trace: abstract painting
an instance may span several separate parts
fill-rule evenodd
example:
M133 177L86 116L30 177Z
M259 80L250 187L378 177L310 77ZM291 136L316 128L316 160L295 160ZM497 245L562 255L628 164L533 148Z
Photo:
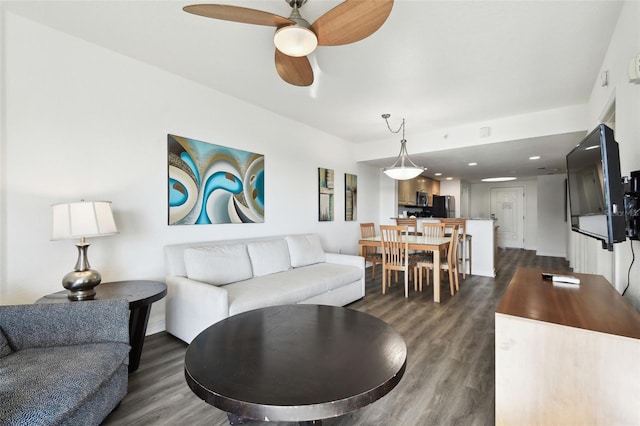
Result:
M357 221L357 175L345 173L345 221Z
M264 155L258 154L169 134L168 141L168 225L218 224L229 223L264 223Z
M318 168L319 178L319 221L333 221L334 215L334 172L332 169Z

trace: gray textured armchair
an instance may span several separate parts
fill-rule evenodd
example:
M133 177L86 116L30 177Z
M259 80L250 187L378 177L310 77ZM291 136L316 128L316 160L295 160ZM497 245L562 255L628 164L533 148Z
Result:
M127 300L112 300L108 301L88 301L60 304L45 304L0 306L0 425L98 425L119 403L126 394L128 378L129 333L128 328L129 309Z

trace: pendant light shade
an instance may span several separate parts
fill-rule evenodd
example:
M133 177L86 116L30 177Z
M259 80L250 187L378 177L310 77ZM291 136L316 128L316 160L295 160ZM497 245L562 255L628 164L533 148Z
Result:
M416 165L410 158L406 150L406 140L401 140L401 152L392 166L384 168L383 171L386 175L393 179L400 180L405 180L412 179L420 175L425 169Z
M390 166L383 169L384 173L391 178L397 180L405 180L412 179L420 175L426 168L416 165L410 158L406 148L406 140L404 136L405 120L403 119L401 126L397 131L393 131L390 127L388 121L390 114L383 114L382 116L385 120L389 129L392 133L397 133L402 130L401 150L394 163Z

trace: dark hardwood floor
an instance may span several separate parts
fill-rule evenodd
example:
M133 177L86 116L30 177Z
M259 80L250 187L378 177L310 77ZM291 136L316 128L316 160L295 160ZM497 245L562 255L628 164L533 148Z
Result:
M408 299L404 298L402 284L394 284L385 295L381 295L381 278L378 266L376 279L371 280L371 271L367 268L366 296L348 307L371 314L391 324L404 338L408 347L407 370L398 386L383 398L358 411L337 418L324 420L323 424L331 426L366 425L494 425L494 312L517 266L537 267L548 270L569 271L568 263L562 258L535 256L535 252L515 249L500 250L496 278L469 276L460 283L460 292L450 297L447 278L441 285L441 304L433 304L433 288L427 286L422 293L411 291ZM184 379L184 356L187 345L165 332L146 337L139 369L129 376L129 391L119 407L105 421L104 425L197 425L218 426L228 425L226 414L202 401L190 391ZM255 422L254 425L289 425L293 423L271 423Z

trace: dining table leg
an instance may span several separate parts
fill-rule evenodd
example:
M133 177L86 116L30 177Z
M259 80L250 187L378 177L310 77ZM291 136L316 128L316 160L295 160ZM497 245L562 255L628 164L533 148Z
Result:
M439 248L432 251L433 255L434 265L433 275L434 279L433 283L434 285L434 302L440 303L440 253Z

